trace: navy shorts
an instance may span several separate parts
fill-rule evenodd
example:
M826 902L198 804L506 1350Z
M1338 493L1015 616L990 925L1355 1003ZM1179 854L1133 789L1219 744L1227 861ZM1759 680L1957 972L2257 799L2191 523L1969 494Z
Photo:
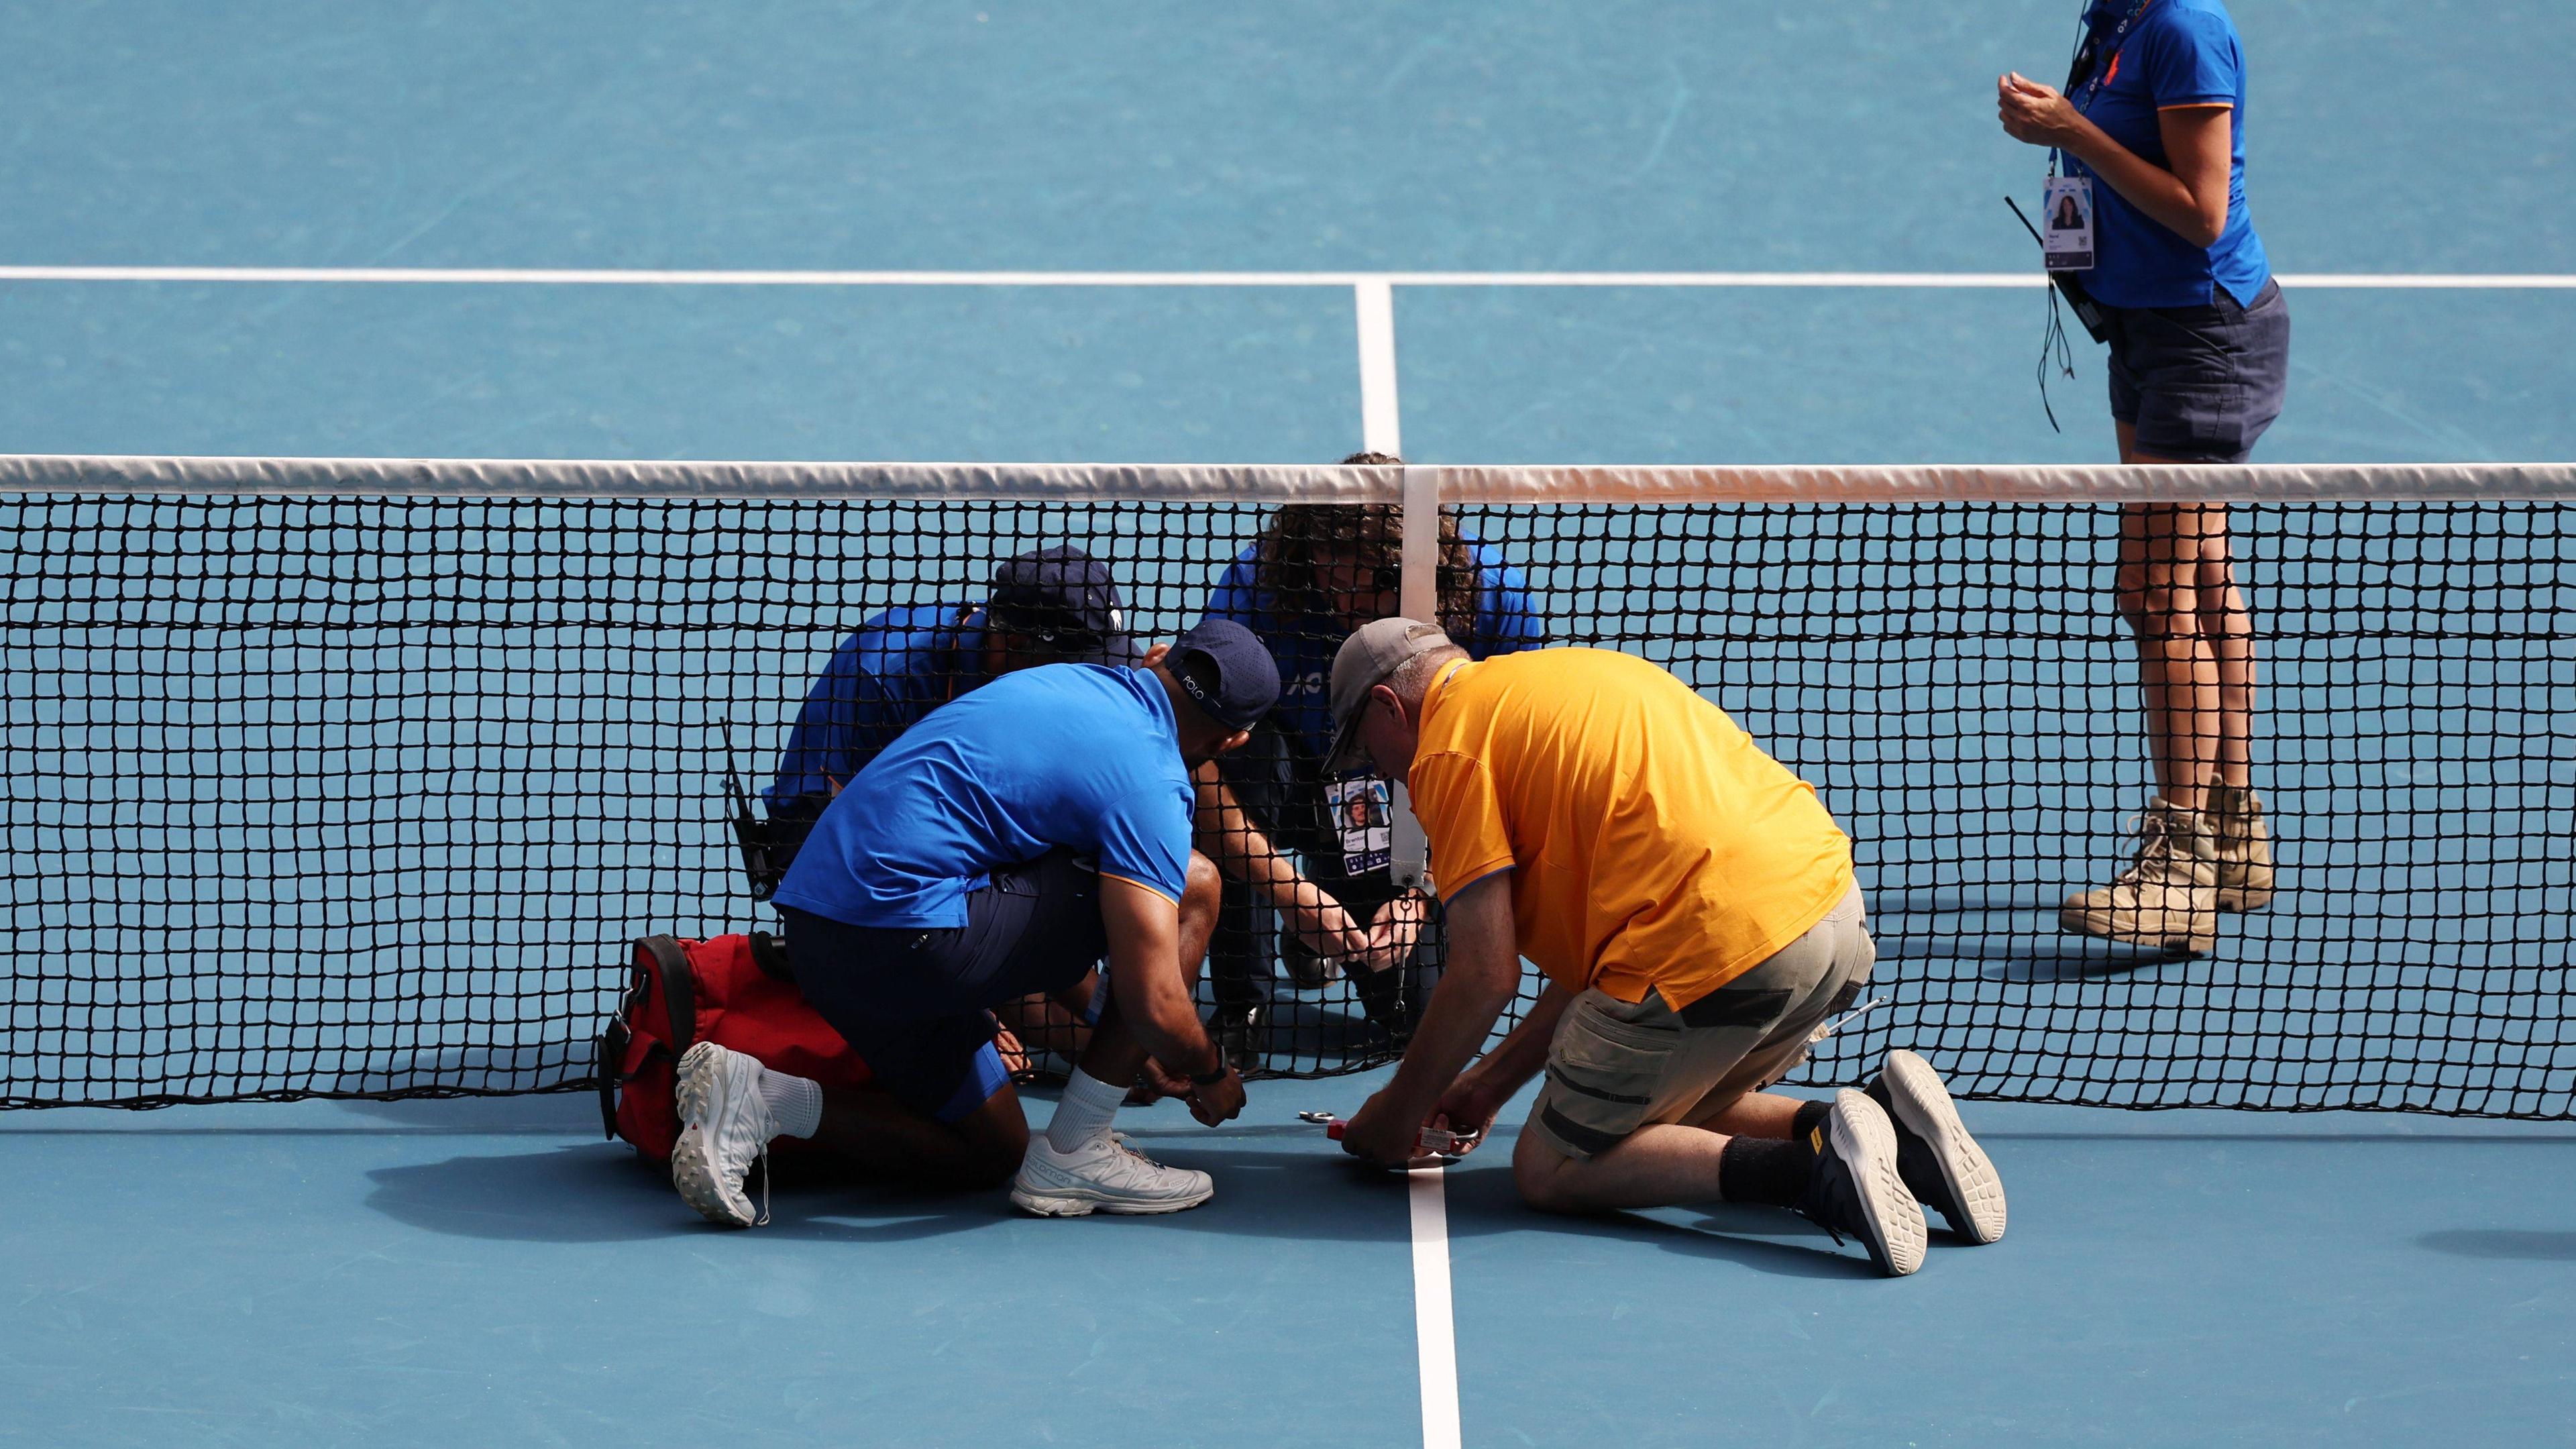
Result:
M2211 305L2173 308L2104 308L2110 347L2109 394L2114 420L2134 425L2136 451L2173 461L2195 463L2242 463L2281 411L2286 391L2290 323L2278 282L2268 282L2250 307L2242 306L2223 288L2215 288Z
M1007 1080L992 1043L997 1029L988 1007L1032 993L1061 991L1077 983L1106 953L1095 867L1061 849L1032 862L994 872L989 885L967 896L967 924L945 929L859 927L783 906L791 971L808 1003L868 1062L875 1080L908 1107L941 1121L956 1121L981 1107Z

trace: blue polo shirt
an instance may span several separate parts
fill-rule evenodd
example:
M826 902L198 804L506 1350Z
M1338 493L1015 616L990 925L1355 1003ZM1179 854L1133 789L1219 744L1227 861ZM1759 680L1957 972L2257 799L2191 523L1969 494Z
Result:
M818 916L860 927L946 929L967 924L966 896L987 884L990 871L1065 847L1096 859L1100 873L1142 886L1177 902L1184 893L1192 833L1193 789L1179 754L1175 718L1163 686L1149 670L1058 663L1004 675L930 714L869 762L828 806L784 878L774 900Z
M773 784L763 794L773 816L793 811L801 797L808 811L856 776L877 755L933 709L983 684L983 629L972 621L977 606L959 601L892 608L871 618L839 645L811 687L793 725Z
M1253 632L1271 651L1280 675L1283 692L1267 718L1299 742L1308 756L1317 758L1330 748L1334 730L1329 701L1329 676L1333 659L1348 632L1336 620L1293 616L1258 583L1259 544L1238 554L1207 599L1204 618L1232 620ZM1544 642L1544 632L1520 571L1506 564L1496 551L1471 539L1465 541L1478 576L1477 601L1469 637L1452 640L1476 659L1532 648Z
M2214 302L2214 285L2249 307L2270 278L2268 260L2250 219L2245 196L2246 70L2241 39L2222 0L2151 0L2114 53L2107 49L2110 35L2133 8L2136 0L2092 0L2084 23L2103 37L2107 52L2096 60L2096 77L2108 75L2098 89L2088 80L2071 95L2078 109L2123 147L2159 167L2168 166L2157 115L2165 107L2222 103L2231 106L2232 159L2227 227L2213 246L2198 248L2136 207L2071 155L2063 158L2067 174L2094 177L2097 266L2083 277L2084 287L2106 305L2131 308L2205 306Z

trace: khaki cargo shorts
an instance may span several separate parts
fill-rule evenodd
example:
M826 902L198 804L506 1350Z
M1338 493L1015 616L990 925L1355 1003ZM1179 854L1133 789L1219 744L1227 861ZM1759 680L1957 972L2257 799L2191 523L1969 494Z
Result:
M1641 1127L1706 1119L1744 1095L1776 1082L1804 1060L1816 1030L1856 999L1877 957L1857 885L1815 927L1751 970L1676 1014L1656 992L1634 1005L1589 988L1570 1005L1551 1042L1543 1087L1525 1129L1570 1158L1585 1159L1616 1146Z

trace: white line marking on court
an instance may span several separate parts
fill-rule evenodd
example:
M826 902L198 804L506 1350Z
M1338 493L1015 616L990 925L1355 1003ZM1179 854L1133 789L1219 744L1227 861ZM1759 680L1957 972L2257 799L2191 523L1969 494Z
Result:
M1425 1449L1460 1449L1461 1434L1443 1171L1437 1164L1407 1172L1422 1433ZM1402 453L1396 350L1390 281L1382 276L1353 279L1362 402L1363 449L1396 456ZM1423 855L1420 829L1401 785L1395 786L1395 853L1399 872L1409 862L1417 880ZM1428 591L1429 580L1407 576L1407 597Z
M1460 1449L1461 1439L1443 1168L1436 1165L1408 1169L1422 1426L1425 1449Z
M17 266L0 266L0 281L98 283L123 282L696 287L1239 287L1511 287L2009 289L2044 286L2040 272L1821 272L1053 271L727 270L146 266ZM2296 289L2445 290L2576 290L2576 274L2317 274L2281 274L2282 285Z
M1366 279L1354 283L1362 409L1363 450L1398 456L1402 454L1391 284L1382 279Z
M1383 278L1367 278L1354 283L1362 405L1363 449L1393 456L1402 454L1398 379L1391 285ZM1392 786L1391 868L1399 885L1419 885L1427 859L1427 841L1402 784ZM1408 546L1404 554L1401 602L1409 617L1428 618L1434 614L1433 590L1436 553L1425 543L1421 553ZM1417 494L1408 487L1405 518L1436 513L1436 491ZM1429 474L1414 475L1415 486L1428 487Z

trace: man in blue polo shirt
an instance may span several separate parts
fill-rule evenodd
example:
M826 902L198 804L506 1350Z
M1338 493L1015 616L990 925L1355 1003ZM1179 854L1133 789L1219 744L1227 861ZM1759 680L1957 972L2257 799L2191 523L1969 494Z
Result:
M812 685L794 722L773 783L763 794L767 819L754 819L747 801L738 801L733 818L755 899L768 900L832 797L884 749L935 709L1008 673L1054 662L1130 663L1135 656L1122 601L1108 567L1073 545L1054 545L1003 561L982 604L953 601L897 606L869 618L838 646ZM1066 1063L1078 1056L1098 1007L1087 979L1054 998L1034 997L997 1008L1005 1033L1000 1049L1014 1072L1038 1063ZM1173 1085L1158 1076L1153 1091Z
M1276 965L1284 959L1299 984L1320 984L1333 958L1345 967L1365 1013L1392 1040L1401 1040L1409 1025L1408 997L1428 996L1427 978L1406 993L1406 976L1425 972L1439 949L1426 900L1396 889L1390 872L1389 786L1375 777L1342 778L1323 765L1335 731L1326 687L1336 650L1358 627L1399 611L1401 511L1389 505L1287 505L1273 511L1257 540L1233 561L1207 599L1204 617L1243 624L1269 647L1284 683L1280 703L1244 749L1201 770L1202 841L1225 877L1225 902L1210 962L1219 1043L1238 1066L1254 1065L1264 1053ZM1538 646L1545 636L1521 572L1443 513L1438 543L1437 612L1451 636L1476 660ZM1397 465L1392 455L1362 452L1344 464Z
M1214 1191L1206 1174L1159 1166L1111 1135L1110 1120L1150 1054L1188 1077L1192 1114L1212 1126L1241 1110L1243 1087L1200 1027L1192 992L1219 904L1216 868L1192 850L1193 768L1239 747L1279 695L1276 665L1248 631L1221 621L1203 624L1132 668L1064 664L1017 672L935 712L869 763L827 807L775 898L787 923L790 966L805 997L872 1067L879 1089L840 1095L707 1042L681 1059L677 1092L684 1126L673 1156L674 1186L709 1220L741 1227L758 1222L743 1182L773 1136L815 1137L840 1157L922 1186L1013 1183L1012 1201L1038 1215L1170 1212L1204 1203ZM1035 1140L992 1047L991 1005L1065 987L1106 956L1110 999L1045 1135Z
M768 819L762 823L740 818L755 898L768 899L827 804L867 763L932 710L1009 672L1054 662L1129 663L1135 657L1120 596L1107 566L1072 545L1055 545L1002 562L984 603L944 602L899 606L872 616L839 645L808 691L780 758L775 781L762 793Z

